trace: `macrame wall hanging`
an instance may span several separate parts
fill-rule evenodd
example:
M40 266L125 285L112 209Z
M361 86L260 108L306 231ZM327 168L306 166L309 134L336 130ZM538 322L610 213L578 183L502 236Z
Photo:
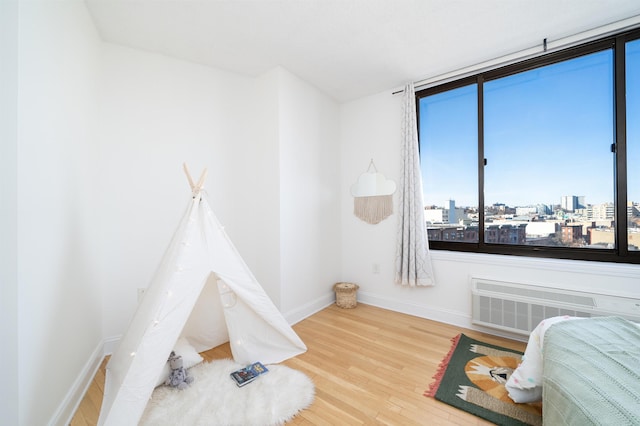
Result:
M366 172L360 175L356 183L351 186L351 193L354 198L354 215L364 221L371 224L376 224L385 219L393 213L393 200L392 196L396 189L396 183L392 180L386 178L383 174L379 174L372 158Z

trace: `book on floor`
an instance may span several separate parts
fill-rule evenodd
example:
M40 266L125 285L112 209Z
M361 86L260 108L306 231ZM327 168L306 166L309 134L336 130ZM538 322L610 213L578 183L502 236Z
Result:
M262 374L263 374L269 371L261 362L256 362L252 364L241 369L235 371L230 374L231 378L236 382L237 386L241 387L253 381L257 378Z

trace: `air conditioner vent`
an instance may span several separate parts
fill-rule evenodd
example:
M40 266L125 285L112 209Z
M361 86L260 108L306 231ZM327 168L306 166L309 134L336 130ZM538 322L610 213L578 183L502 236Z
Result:
M596 305L593 297L577 293L564 292L554 289L540 289L529 286L519 285L514 283L504 284L499 284L495 282L479 281L476 288L481 292L490 292L505 295L517 296L529 299L536 299L542 301L549 301L555 303L568 303L573 305L582 306L590 308L594 308Z
M528 335L543 319L552 317L565 315L589 318L595 316L617 315L631 320L640 321L640 299L585 293L519 283L514 283L476 278L472 278L472 323L520 334Z

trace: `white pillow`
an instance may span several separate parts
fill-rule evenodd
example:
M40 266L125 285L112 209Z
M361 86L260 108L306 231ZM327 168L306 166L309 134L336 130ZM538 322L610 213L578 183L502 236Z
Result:
M193 367L203 361L203 359L197 351L191 346L186 338L182 337L176 342L173 350L177 356L181 356L183 361L183 367L186 369ZM167 360L158 378L155 387L163 385L166 380L169 376L171 371ZM169 358L169 354L167 354L167 359Z
M542 320L531 333L521 362L505 384L509 396L515 403L528 403L538 401L542 399L543 364L543 350L544 336L546 332L550 327L558 322L581 318L566 316L561 316L553 317Z

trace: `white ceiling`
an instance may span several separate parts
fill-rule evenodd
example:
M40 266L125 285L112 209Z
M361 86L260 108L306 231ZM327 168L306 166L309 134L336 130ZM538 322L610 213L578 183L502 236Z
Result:
M258 76L280 65L341 102L400 87L406 83L436 76L542 44L544 37L550 42L626 18L640 15L640 1L636 0L198 0L87 0L87 5L103 40L114 43L170 56L249 76Z

